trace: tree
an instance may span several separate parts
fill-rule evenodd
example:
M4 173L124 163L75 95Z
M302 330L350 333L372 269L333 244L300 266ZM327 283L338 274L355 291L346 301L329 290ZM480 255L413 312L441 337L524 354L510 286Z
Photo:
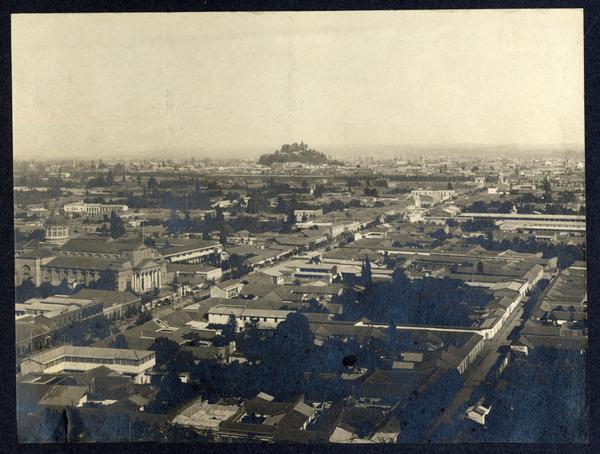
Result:
M290 207L288 203L280 196L278 196L276 202L276 204L274 208L274 212L277 213L282 214L287 213L290 211Z
M174 360L176 356L180 350L180 346L175 342L165 337L157 337L154 342L148 349L156 353L156 362L159 367L166 365L169 361Z
M40 296L38 290L35 286L31 279L25 279L20 286L15 288L15 301L18 303L22 303L32 298Z
M448 182L447 187L448 190L453 190L453 186L452 182Z
M544 178L543 182L544 200L547 202L552 202L552 192L551 185L549 181L547 174Z
M227 236L223 228L219 233L219 242L223 245L227 244Z
M411 282L407 276L405 271L400 266L394 269L392 276L392 281L395 287L403 291L404 290L411 285Z
M159 390L154 400L148 404L146 411L154 413L165 413L171 409L181 404L192 397L192 390L190 386L181 382L179 378L179 374L176 363L174 362L166 364L166 374L162 375L155 384L158 385ZM158 361L158 351L157 353L157 363Z
M283 227L284 232L288 232L292 231L293 226L296 222L296 217L293 210L289 210L285 223Z
M110 225L110 234L113 239L115 239L125 235L126 231L122 220L117 214L114 210L111 212Z
M302 143L284 144L278 151L277 149L274 153L261 155L258 161L259 164L267 166L271 166L275 163L294 162L299 162L317 165L329 163L335 165L344 165L340 162L330 160L326 155L308 147L308 145L301 142Z
M88 287L93 289L112 290L116 289L117 285L115 273L109 270L101 272L100 278L96 281L89 283Z
M323 194L324 190L324 188L322 185L318 184L315 187L313 194L315 198L321 198Z
M389 354L394 355L398 349L399 339L398 331L394 322L392 320L387 327L386 334L386 340L388 352Z
M234 340L238 325L235 317L232 313L229 317L227 322L221 333L226 343L228 343Z
M367 255L364 260L361 269L361 281L365 286L366 288L370 288L372 285L372 274L370 261Z
M265 374L269 379L271 391L276 397L287 399L303 391L304 387L304 379L303 374L313 346L313 340L308 319L300 313L292 312L287 316L286 320L280 323L264 348L263 365L266 369Z
M118 334L112 342L111 344L111 348L126 349L128 348L128 344L126 339L124 335L122 334Z
M148 322L152 320L152 316L149 311L145 311L139 313L135 323L138 326Z
M182 225L180 218L179 218L175 209L172 209L171 212L169 219L167 222L167 230L170 235L177 235L181 231Z
M478 261L477 264L477 274L484 274L484 266L482 261Z
M303 308L302 307L301 312L312 313L329 313L329 310L324 306L317 300L314 298L312 298L308 300L308 306L307 308Z
M376 197L378 196L378 192L376 188L365 187L363 191L363 192L365 196ZM367 182L368 184L370 183L368 182Z
M250 323L246 325L243 332L243 336L237 346L246 356L250 360L254 359L260 356L263 352L260 330L258 326L258 321L252 318Z
M248 213L254 214L262 212L267 211L269 205L268 201L264 195L264 192L260 191L256 191L255 193L251 195L247 208Z

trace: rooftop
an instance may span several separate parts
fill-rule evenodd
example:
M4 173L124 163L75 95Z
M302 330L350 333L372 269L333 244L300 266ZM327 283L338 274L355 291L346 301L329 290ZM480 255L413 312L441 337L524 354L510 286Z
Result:
M84 347L76 346L64 345L31 356L29 359L35 362L45 364L65 356L72 356L92 358L115 359L140 360L154 354L154 351L108 348Z

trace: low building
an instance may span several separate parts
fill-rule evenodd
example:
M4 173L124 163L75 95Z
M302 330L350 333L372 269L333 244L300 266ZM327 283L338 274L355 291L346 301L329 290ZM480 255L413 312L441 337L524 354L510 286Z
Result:
M59 411L68 407L82 407L89 399L89 392L86 386L69 385L61 383L49 383L23 382L17 384L17 395L20 402L26 400L35 405L42 407L48 407Z
M226 420L220 423L218 434L221 439L230 441L253 440L267 442L280 442L301 441L306 442L315 441L323 437L323 433L308 430L311 422L315 420L321 411L322 407L315 407L305 403L302 396L294 401L286 402L277 402L259 395L253 399L246 401L236 413Z
M338 273L336 265L326 264L305 264L307 265L297 266L292 274L292 279L307 280L323 280L331 284Z
M485 419L489 414L491 410L491 406L484 406L484 398L482 397L476 404L468 407L466 413L467 418L481 425L485 425Z
M58 329L53 321L47 319L43 316L25 316L17 318L15 322L16 352L18 356L36 352L52 345L54 335Z
M82 372L103 365L110 369L130 377L137 383L149 383L149 373L156 363L155 352L144 350L138 350L107 348L83 347L64 345L31 356L21 362L21 370L23 374L32 373L47 373Z
M210 298L225 298L229 299L237 297L240 293L243 287L243 283L239 281L235 280L229 280L218 283L210 287Z
M172 423L176 425L191 428L202 434L208 434L212 432L217 431L221 422L225 421L237 413L240 407L234 404L218 403L213 404L200 398L188 405L174 417Z
M83 288L73 297L80 298L90 298L100 302L103 307L103 313L108 318L122 318L129 312L139 309L141 305L141 297L129 291L121 292L112 290L90 289Z
M167 276L168 282L175 282L184 281L188 278L192 283L194 279L199 283L211 281L219 281L223 275L221 267L215 267L199 264L171 263L167 263Z
M236 318L238 330L244 329L245 325L249 324L253 322L257 323L258 327L264 329L275 329L281 322L285 321L288 315L293 312L288 310L258 309L240 305L226 305L220 304L210 308L207 313L209 323L219 325L223 325L227 323L232 315Z
M298 210L294 210L294 216L299 220L303 220L304 218L308 219L312 219L317 218L323 216L323 209L296 209Z
M15 304L15 317L27 315L37 316L42 315L48 320L52 320L57 328L61 328L75 322L80 322L94 318L103 314L103 307L102 302L94 299L84 299L61 295L55 295L44 299L36 298L28 300L21 304Z
M227 242L231 244L244 245L254 245L256 238L256 236L250 232L246 230L242 230L227 236Z
M222 245L218 242L199 239L169 239L168 241L160 243L156 241L156 250L161 256L165 260L172 263L201 263L211 256L218 256L223 250Z

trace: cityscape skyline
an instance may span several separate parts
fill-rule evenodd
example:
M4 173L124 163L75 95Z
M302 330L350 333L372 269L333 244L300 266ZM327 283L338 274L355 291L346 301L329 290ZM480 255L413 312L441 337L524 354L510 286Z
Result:
M129 14L30 14L12 16L13 164L11 168L14 266L8 276L14 302L15 417L18 443L90 443L103 442L411 445L493 443L585 443L594 439L589 424L593 402L589 400L586 169L584 148L583 19L582 9Z

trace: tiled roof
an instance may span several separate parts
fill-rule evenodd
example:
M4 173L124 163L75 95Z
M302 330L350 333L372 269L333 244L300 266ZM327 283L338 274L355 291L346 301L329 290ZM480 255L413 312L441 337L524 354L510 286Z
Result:
M55 256L58 254L56 252L45 248L40 248L34 250L28 251L19 256L19 258L28 259L45 258Z
M125 250L131 250L143 247L141 240L142 239L121 241L113 241L103 238L76 238L68 241L60 247L61 251L77 252L106 253L119 254Z
M64 345L50 350L39 353L30 357L31 360L42 363L46 363L64 356L80 356L97 358L120 359L138 360L154 353L155 352L144 350L121 349L109 348L83 347Z
M123 304L141 300L140 297L129 291L122 292L109 290L89 289L83 288L74 296L86 299L96 299L101 300L105 307L117 304Z
M59 268L75 268L91 270L108 270L115 264L119 263L119 261L84 257L77 257L59 256L42 266L48 268L52 267Z
M177 240L172 240L168 246L166 243L157 244L156 249L161 255L166 256L201 249L218 247L220 242L197 239L179 239Z

